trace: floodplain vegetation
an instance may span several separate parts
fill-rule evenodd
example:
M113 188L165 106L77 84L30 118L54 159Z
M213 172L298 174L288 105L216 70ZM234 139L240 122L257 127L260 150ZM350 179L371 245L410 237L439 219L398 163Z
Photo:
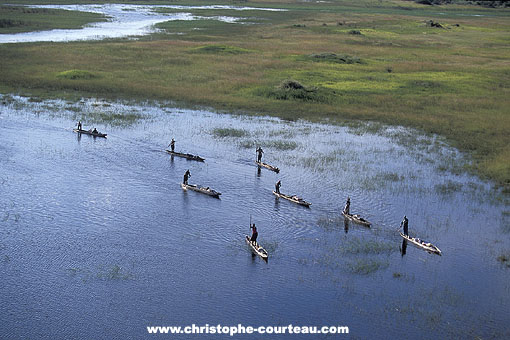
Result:
M170 21L156 25L159 31L136 40L122 39L84 42L9 44L0 44L0 92L51 98L76 99L86 95L111 99L168 100L179 106L206 107L222 112L276 116L291 120L302 119L346 125L353 121L369 121L415 128L424 133L441 135L453 146L466 153L472 161L470 169L510 190L510 9L486 8L461 3L434 6L399 0L378 0L311 2L287 0L259 0L255 1L199 1L200 5L213 4L278 8L286 11L159 8L163 12L191 12L200 18L194 21ZM105 19L94 15L66 11L54 16L57 10L28 10L14 6L0 6L0 34L82 24ZM198 5L196 1L177 0L170 2L147 1L127 2L142 4ZM238 23L219 22L217 16L239 17ZM16 4L60 2L12 0ZM229 134L233 131L216 131L218 135Z

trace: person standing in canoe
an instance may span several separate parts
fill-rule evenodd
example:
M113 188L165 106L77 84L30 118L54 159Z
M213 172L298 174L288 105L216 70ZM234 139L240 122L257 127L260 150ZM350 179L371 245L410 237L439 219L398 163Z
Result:
M80 130L82 130L82 124L80 120L77 125L77 129Z
M256 244L256 240L258 236L257 228L256 227L254 222L250 227L251 230L252 228L252 234L250 240L251 242Z
M408 233L408 220L406 216L405 215L401 223L401 229L403 226L403 231L404 235L409 236Z
M279 180L275 185L275 192L279 194L280 194L281 181Z
M262 154L265 152L263 150L260 146L256 149L257 155L258 153L257 157L257 161L260 163L262 158Z
M350 197L348 197L344 208L343 213L347 215L350 215Z
M191 175L189 169L185 172L183 182L183 184L188 185L188 178L192 176Z
M175 141L172 137L172 139L169 145L171 149L172 152L174 152L175 146Z

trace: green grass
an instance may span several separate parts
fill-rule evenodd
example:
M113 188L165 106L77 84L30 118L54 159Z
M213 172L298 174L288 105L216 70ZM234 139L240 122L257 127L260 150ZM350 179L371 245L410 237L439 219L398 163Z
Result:
M17 6L0 6L0 34L15 33L46 30L55 29L69 29L80 28L88 23L102 21L106 20L103 16L96 13L90 13L41 8L28 8ZM13 3L9 1L8 3Z
M94 73L83 70L66 70L68 71L59 72L57 75L58 78L71 79L71 80L82 79L90 79L98 77L94 74Z
M277 0L249 2L249 6L288 8L288 12L192 10L193 14L205 17L197 22L178 21L161 24L163 31L137 41L123 39L103 41L63 43L0 44L0 92L59 98L88 96L150 100L173 100L177 105L191 107L211 107L224 112L271 115L290 120L327 121L334 124L343 124L347 121L374 122L412 127L424 133L442 135L453 146L467 153L472 161L470 170L510 188L510 65L510 11L458 5L435 7L393 0L383 1L369 0L314 3ZM226 24L211 19L215 14L242 17L247 24ZM75 79L54 76L70 70L85 70L95 77ZM73 13L62 13L50 23L56 25L63 21L78 22ZM281 82L295 80L303 88L286 88ZM439 21L446 29L427 27L427 20ZM176 1L171 4L197 4L192 2ZM347 33L353 30L361 31L361 35ZM355 56L345 62L340 61L346 56ZM317 58L323 51L331 53ZM12 20L27 20L12 16ZM472 17L480 13L485 17Z

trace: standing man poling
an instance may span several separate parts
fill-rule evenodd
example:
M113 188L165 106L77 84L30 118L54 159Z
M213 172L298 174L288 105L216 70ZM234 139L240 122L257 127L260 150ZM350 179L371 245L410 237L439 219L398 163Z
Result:
M262 157L262 155L264 152L260 146L256 149L257 155L257 162L259 162L260 164Z
M77 129L80 130L82 130L82 124L80 120L77 125Z
M405 215L402 221L400 227L401 225L401 229L403 226L403 232L405 236L409 236L408 233L408 220L406 216Z
M189 169L185 172L183 182L183 184L188 185L188 178L192 176L191 175Z
M347 215L350 215L350 197L348 197L344 208L343 213Z
M257 228L256 227L254 222L250 227L251 230L252 228L252 235L250 239L251 242L255 244L256 244L256 240L258 236Z
M279 180L275 185L275 192L279 194L280 194L281 181Z
M174 152L175 146L175 141L172 137L172 139L169 145L171 149L172 152Z

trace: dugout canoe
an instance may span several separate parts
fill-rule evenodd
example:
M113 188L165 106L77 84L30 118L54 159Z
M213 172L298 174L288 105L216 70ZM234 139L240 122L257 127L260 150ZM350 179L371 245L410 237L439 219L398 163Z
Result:
M371 226L371 222L370 222L366 220L360 216L356 214L347 214L344 212L342 212L342 215L347 219L356 223L369 227Z
M401 232L400 231L400 236L418 247L423 249L429 252L429 253L433 253L438 255L442 255L442 253L440 249L432 244L428 242L421 240L418 238L411 237L406 235Z
M221 193L209 188L210 187L204 187L197 185L193 185L181 183L181 185L182 189L187 190L189 189L190 190L202 193L216 198L220 198Z
M95 137L101 137L106 138L107 136L107 134L99 133L100 132L95 133L91 130L73 129L73 131L78 133L80 134L84 134L91 135Z
M283 198L292 202L306 207L310 207L312 204L299 197L296 195L287 195L280 193L275 192L277 191L273 191L273 194L279 198Z
M277 173L279 173L280 169L276 167L266 163L262 162L255 161L255 162L259 167L263 167L268 169Z
M252 242L250 241L250 237L246 235L245 238L246 241L254 253L258 255L262 258L267 261L268 257L268 254L266 250L256 242Z
M189 160L193 160L197 161L204 162L205 159L199 156L190 154L188 153L182 153L169 150L164 150L168 153L173 156L175 156L185 158Z

